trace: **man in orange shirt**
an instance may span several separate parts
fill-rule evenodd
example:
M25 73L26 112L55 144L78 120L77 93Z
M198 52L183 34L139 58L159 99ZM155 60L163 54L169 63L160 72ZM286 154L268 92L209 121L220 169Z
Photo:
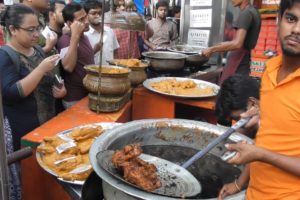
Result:
M243 143L235 144L231 144L227 146L230 151L237 151L237 155L228 162L234 164L241 164L250 163L250 180L247 192L247 200L273 200L277 199L292 200L300 199L300 98L300 4L300 0L282 0L280 4L279 15L279 34L283 55L274 58L269 61L265 72L262 77L260 107L260 126L256 138L256 145L252 145ZM258 119L259 114L250 110L242 116L252 116L252 120L249 122L248 126ZM242 184L237 186L241 188Z

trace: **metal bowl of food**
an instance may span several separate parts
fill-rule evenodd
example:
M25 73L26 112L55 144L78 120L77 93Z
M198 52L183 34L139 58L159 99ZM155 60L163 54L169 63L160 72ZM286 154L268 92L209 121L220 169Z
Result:
M187 55L186 60L186 65L194 67L195 66L201 66L206 63L209 59L201 54L201 52L204 48L204 47L188 45L175 45L173 46L168 48L169 51L179 53L185 54Z
M169 200L182 199L168 196L163 196L143 191L120 181L109 174L98 164L96 157L97 153L104 150L117 150L123 148L126 144L141 143L144 153L165 159L180 165L193 155L199 150L204 148L214 139L226 130L226 128L216 126L208 123L189 120L177 119L148 119L146 120L139 120L126 123L113 129L107 131L94 142L89 152L89 156L94 170L103 181L103 192L106 199L147 200ZM235 143L245 140L250 143L254 143L251 139L236 132L225 141L221 143L216 147L207 155L203 158L197 161L188 169L203 185L201 194L191 198L185 199L216 199L219 191L224 183L228 183L234 181L236 177L241 173L242 166L237 167L227 163L220 158L227 151L224 145L227 143ZM244 199L245 190L239 193L231 196L227 199L236 200Z
M186 57L188 57L184 54L179 53L164 51L150 51L148 52L143 52L142 54L145 58L145 59L150 61L150 65L153 70L158 71L176 71L182 69L184 66Z

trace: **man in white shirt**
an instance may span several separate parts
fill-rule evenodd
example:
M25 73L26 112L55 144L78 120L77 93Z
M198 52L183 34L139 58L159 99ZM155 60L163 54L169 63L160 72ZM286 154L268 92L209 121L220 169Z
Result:
M84 7L85 10L88 15L88 20L90 24L90 30L84 34L88 37L88 38L92 47L93 47L94 51L94 56L95 64L99 64L100 58L100 52L101 46L100 42L101 30L101 23L102 5L100 2L91 0L89 0L85 2ZM115 35L111 28L104 26L103 37L102 63L103 64L109 64L106 62L114 59L114 55L119 47L119 44Z

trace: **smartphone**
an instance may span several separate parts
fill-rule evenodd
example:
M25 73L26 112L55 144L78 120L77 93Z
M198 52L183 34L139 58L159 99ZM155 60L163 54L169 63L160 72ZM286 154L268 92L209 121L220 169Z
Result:
M56 75L55 74L54 81L54 85L60 89L63 87L64 82L62 78L60 76Z

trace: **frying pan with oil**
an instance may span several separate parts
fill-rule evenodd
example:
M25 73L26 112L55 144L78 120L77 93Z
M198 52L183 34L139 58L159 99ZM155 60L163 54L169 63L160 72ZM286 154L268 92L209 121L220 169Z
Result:
M201 158L221 142L225 140L234 132L239 128L243 127L250 119L241 119L229 129L214 140L205 148L197 153L187 161L181 166L177 164L171 162L151 155L145 154L141 154L139 158L147 162L154 164L157 168L158 175L162 185L161 187L151 192L153 193L166 196L175 197L191 197L195 196L201 192L201 185L199 182L187 169L190 166L197 160ZM96 157L99 165L110 174L116 178L131 185L140 189L143 189L125 180L119 170L115 168L112 162L112 158L114 151L110 150L99 151Z

